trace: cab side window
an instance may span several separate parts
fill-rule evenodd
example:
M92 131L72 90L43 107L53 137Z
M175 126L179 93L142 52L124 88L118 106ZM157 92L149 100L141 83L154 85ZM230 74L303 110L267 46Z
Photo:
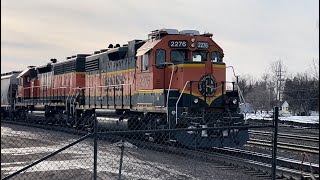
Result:
M222 54L221 53L217 51L213 51L211 54L211 61L214 62L222 62Z
M19 85L22 86L23 84L23 78L19 78Z
M157 51L156 49L156 67L159 68L164 68L165 66L165 64L164 64L166 61L166 51L162 49L158 49Z
M25 76L25 81L26 83L30 83L30 79L31 80L30 76Z
M146 54L142 55L142 71L146 71L149 70L149 56L147 52Z

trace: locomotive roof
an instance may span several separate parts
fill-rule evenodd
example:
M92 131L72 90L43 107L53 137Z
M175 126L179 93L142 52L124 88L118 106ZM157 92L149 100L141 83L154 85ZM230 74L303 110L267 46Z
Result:
M119 47L111 49L110 49L106 51L95 54L90 55L86 57L86 61L89 61L94 60L104 55L106 55L116 52L124 52L128 51L128 47L126 46L121 46L123 47Z
M2 76L1 74L1 80L4 79L6 79L11 77L15 74L8 74L10 75L6 75Z
M1 77L4 76L11 75L23 72L21 71L9 71L11 72L3 73L2 72Z
M49 63L45 65L41 65L36 67L37 69L42 68L44 68L52 65L52 63Z
M18 78L22 77L24 75L28 72L29 72L30 69L35 68L32 66L33 67L28 66L25 70L20 73L17 77Z
M162 28L164 29L159 29L151 31L152 32L148 34L149 39L158 39L163 37L167 35L181 35L198 36L213 36L211 35L213 34L209 33L199 34L201 33L197 30L180 30L180 31L176 29L170 29Z
M162 40L160 39L158 40L148 41L140 47L137 51L137 52L136 56L140 56L144 54L150 50L158 43Z
M53 63L53 69L54 75L62 74L70 72L83 72L85 68L85 57L89 56L89 54L78 54L71 57L72 58L68 57L65 61L63 61L57 63Z
M77 60L79 58L84 58L88 56L90 56L90 54L77 54L77 55L70 57L72 58L67 58L66 60L54 63L51 65L56 65L61 64L68 63L68 62Z

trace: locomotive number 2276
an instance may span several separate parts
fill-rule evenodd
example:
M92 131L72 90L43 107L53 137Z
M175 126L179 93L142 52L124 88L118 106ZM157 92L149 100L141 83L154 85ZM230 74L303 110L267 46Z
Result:
M171 40L173 41L169 41L169 47L174 48L186 48L187 46L187 41L181 40Z

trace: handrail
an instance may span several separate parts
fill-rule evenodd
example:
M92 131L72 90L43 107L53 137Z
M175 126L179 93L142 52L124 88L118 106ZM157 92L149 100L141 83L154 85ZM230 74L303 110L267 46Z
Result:
M186 82L182 91L180 94L178 99L176 103L176 114L175 112L176 118L176 125L178 122L178 104L180 100L187 85L187 84L191 82L192 81L186 81Z
M126 86L133 85L135 84L116 84L118 85L114 85L100 86L95 86L99 88L106 87L114 87L128 85Z
M67 87L56 87L51 89L63 89L70 88L70 86L65 86Z
M239 92L240 103L242 103L246 104L246 103L241 90L239 86L238 82L236 83L237 87L237 88ZM234 66L228 66L225 68L232 68L234 77L238 78L237 77L239 76L236 76L235 71L233 67ZM241 102L242 101L244 102Z
M33 86L31 87L23 87L23 90L34 88L38 88L43 86Z
M166 100L166 108L167 122L169 126L169 130L170 129L169 116L169 105L168 107L170 93L172 82L174 71L175 68L175 64L171 62L165 62L158 64L154 64L155 66L158 65L172 65L171 75L168 89ZM165 67L164 70L166 69ZM165 90L165 87L164 88Z
M74 89L72 96L69 101L70 107L70 114L72 111L73 115L75 113L74 110L74 104L76 100L76 98L79 93L79 92L76 91L76 89ZM73 99L73 103L72 101ZM73 112L72 110L73 108Z
M96 86L84 87L72 88L75 89L93 89L97 88L110 87L117 87L127 85L128 86L133 85L135 84L116 84L118 85L114 85L100 86Z
M69 101L69 99L71 92L73 97L74 91L77 89L72 88L74 89L70 89L69 93L66 99L66 103L65 101L66 105L66 111L68 114L68 116L71 111L71 97ZM70 101L69 105L70 107L70 112L68 112L68 102Z
M171 75L168 89L166 103L166 109L167 119L167 123L169 127L170 130L171 123L169 121L169 107L168 105L169 101L169 97L172 83L173 75L175 67L174 63L170 62L165 62L160 64L167 65L165 64L172 65Z
M176 103L176 125L177 123L178 119L177 121L178 117L177 119L178 109L177 111L178 107L178 104L181 98L186 87L188 83L193 82L200 82L198 81L186 81L186 82L182 91L180 94ZM223 85L220 85L215 88L216 89L217 89Z
M117 87L121 87L123 90L124 86L128 86L129 88L133 85L135 85L131 83L129 84L120 84L112 85L102 86L98 86L82 87L77 87L72 89L76 90L80 90L93 89L95 90L95 93L93 94L98 94L96 93L97 89L97 88L101 89L100 91L102 92L102 88L106 88L113 87L114 90L116 86ZM123 101L122 99L122 103L123 105ZM115 89L114 92L116 92ZM75 103L75 100L74 101Z

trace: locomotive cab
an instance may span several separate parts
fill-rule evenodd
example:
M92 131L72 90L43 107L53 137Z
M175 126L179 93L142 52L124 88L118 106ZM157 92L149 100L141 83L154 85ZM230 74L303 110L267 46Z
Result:
M223 60L223 51L211 38L212 34L201 34L197 31L186 30L184 31L176 31L172 30L164 30L154 31L149 35L149 39L142 47L138 49L137 56L137 90L140 91L156 90L169 95L173 101L169 100L167 102L159 103L166 107L175 107L177 102L177 107L184 107L184 109L200 108L207 110L223 112L231 109L226 107L225 101L230 98L229 95L237 94L234 89L232 94L226 92L226 66ZM181 96L178 102L175 98L179 98L180 94Z

